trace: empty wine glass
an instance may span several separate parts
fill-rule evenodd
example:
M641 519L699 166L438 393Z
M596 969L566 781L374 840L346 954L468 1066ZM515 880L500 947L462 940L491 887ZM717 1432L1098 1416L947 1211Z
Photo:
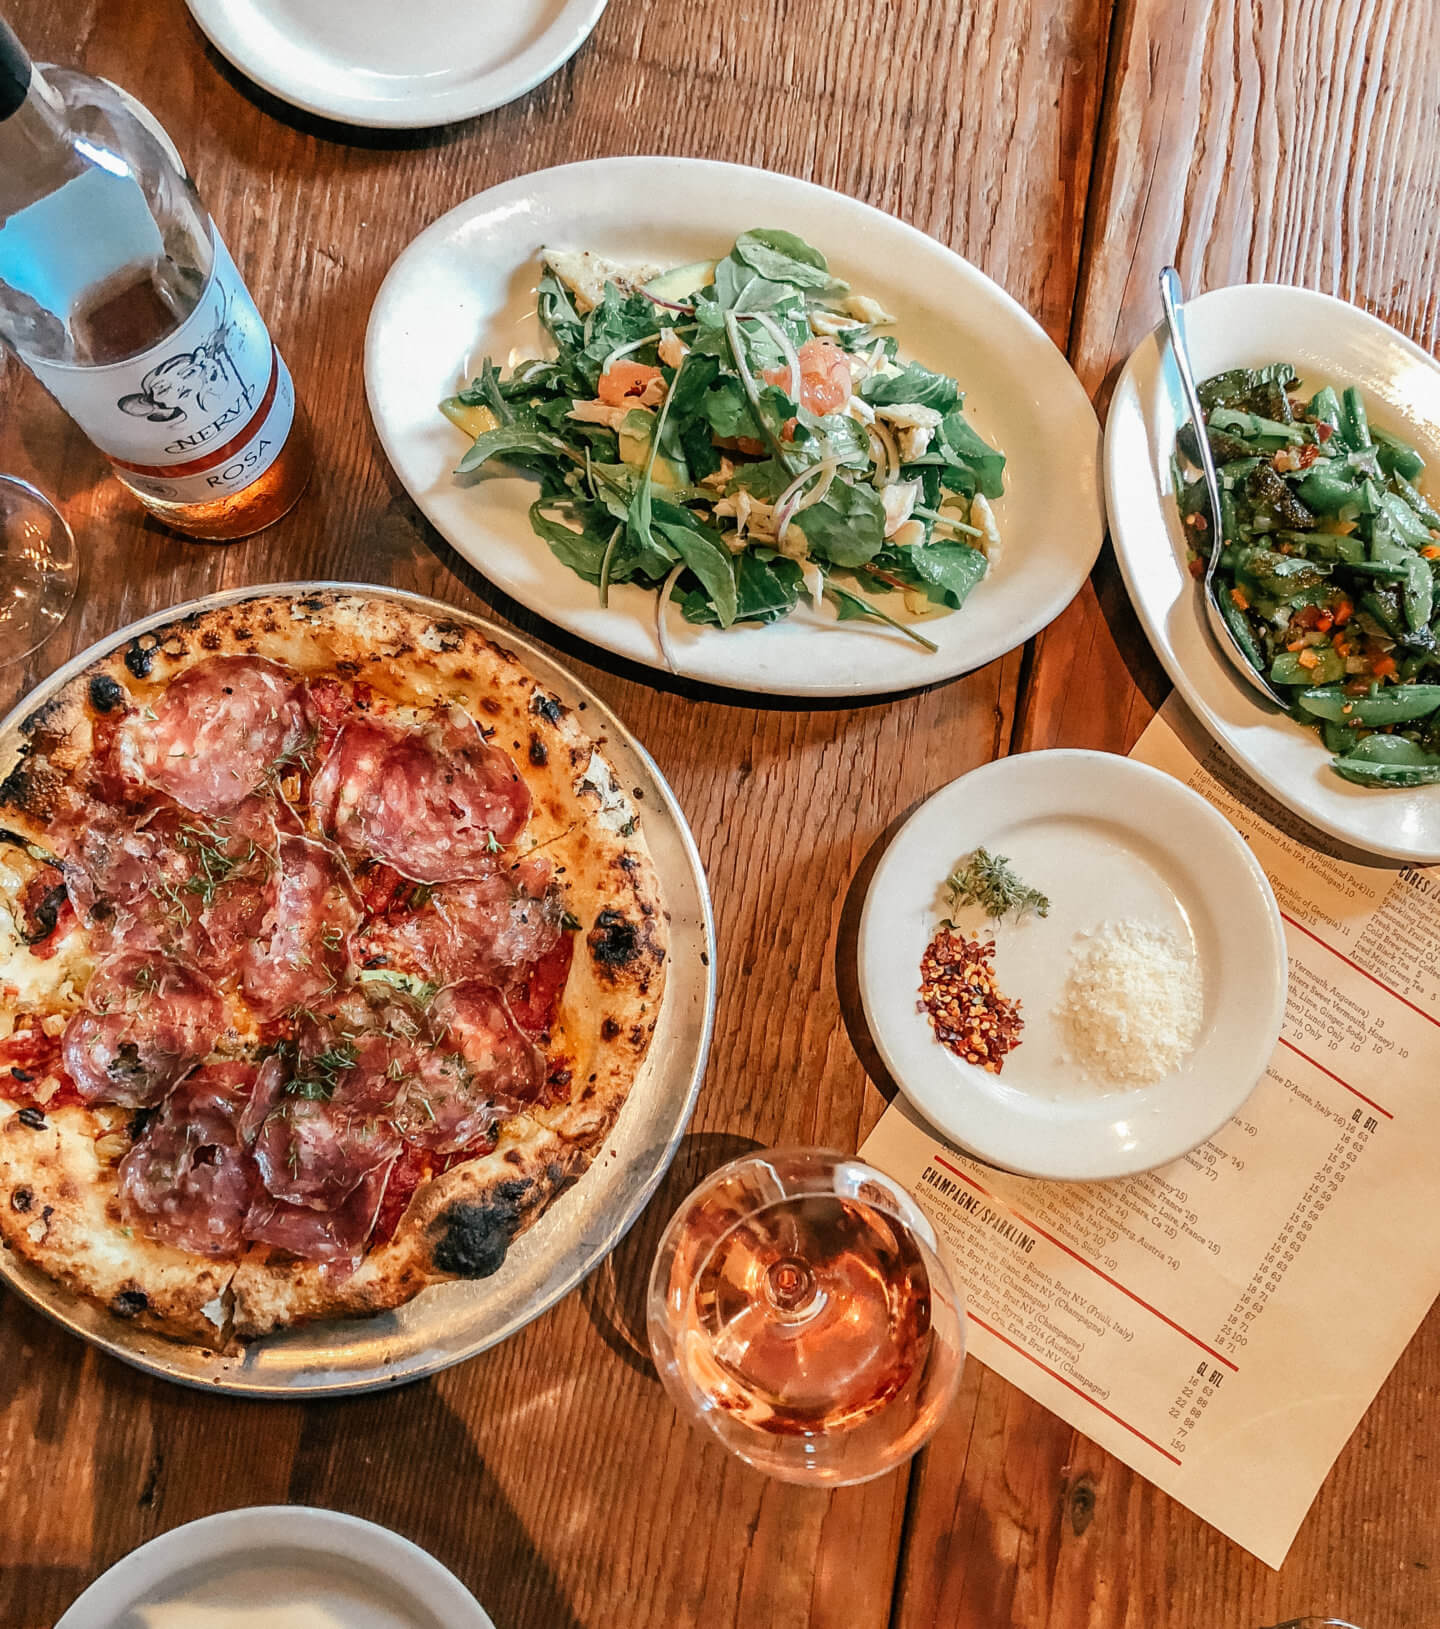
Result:
M78 580L78 558L73 532L55 505L37 488L17 476L0 475L0 668L17 661L33 652L60 626L72 603Z
M898 1183L857 1159L821 1149L798 1148L750 1154L717 1170L685 1201L665 1230L651 1277L647 1310L651 1348L663 1382L681 1410L695 1416L748 1464L784 1480L829 1485L860 1482L882 1474L917 1451L936 1429L957 1388L964 1357L964 1316L928 1220Z

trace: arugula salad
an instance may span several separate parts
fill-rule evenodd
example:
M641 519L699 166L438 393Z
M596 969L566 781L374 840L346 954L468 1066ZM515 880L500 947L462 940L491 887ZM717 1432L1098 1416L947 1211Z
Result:
M1326 385L1302 401L1294 367L1279 362L1261 369L1233 369L1205 381L1198 390L1219 478L1224 546L1217 572L1218 606L1254 666L1293 695L1293 717L1320 731L1340 777L1364 786L1397 787L1440 782L1440 515L1416 487L1425 463L1414 447L1370 425L1361 391ZM1192 575L1201 577L1210 552L1212 518L1202 476L1187 480L1176 463L1174 488L1189 537ZM1193 469L1199 468L1199 446L1188 424L1177 437L1178 452Z
M533 529L563 563L597 588L602 607L613 583L657 587L657 630L665 659L674 665L665 630L667 602L693 624L767 623L788 615L805 595L817 608L827 601L840 620L875 619L931 650L938 647L886 607L920 617L959 609L983 577L1001 542L990 502L1002 496L1005 458L970 427L958 382L915 361L900 361L885 310L831 275L825 255L788 231L744 231L723 259L673 268L619 267L588 252L543 251L537 313L555 354L516 360L504 372L488 357L471 385L441 404L443 413L475 439L456 469L462 476L495 461L537 477L542 493L529 510Z

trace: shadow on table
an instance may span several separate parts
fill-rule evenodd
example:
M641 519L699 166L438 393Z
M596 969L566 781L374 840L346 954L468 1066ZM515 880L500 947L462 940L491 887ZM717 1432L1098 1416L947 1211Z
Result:
M872 1084L890 1102L900 1089L881 1057L868 1025L861 1000L858 958L858 937L861 917L872 878L888 846L916 808L930 795L929 791L897 814L878 836L863 857L852 878L843 903L835 951L835 974L840 1009L851 1044Z
M642 1215L621 1242L583 1284L580 1296L588 1318L609 1349L638 1374L659 1380L650 1356L646 1324L646 1296L650 1272L665 1227L688 1193L713 1170L762 1146L755 1139L724 1133L693 1133L683 1138L674 1161Z
M291 1501L344 1511L390 1528L414 1540L456 1573L482 1604L523 1599L523 1621L557 1629L581 1629L561 1585L471 1438L471 1426L450 1406L433 1380L397 1391L309 1405L287 1491ZM423 1490L417 1498L414 1467L424 1466ZM375 1444L384 1444L383 1458L371 1456Z

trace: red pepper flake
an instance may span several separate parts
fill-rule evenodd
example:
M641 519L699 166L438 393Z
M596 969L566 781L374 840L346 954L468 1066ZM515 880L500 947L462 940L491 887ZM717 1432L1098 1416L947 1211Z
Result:
M941 927L922 955L919 1009L926 1012L938 1041L966 1061L999 1075L1005 1054L1019 1044L1023 1021L1020 1001L1012 1001L999 990L991 960L995 949L994 940L971 939L956 929Z

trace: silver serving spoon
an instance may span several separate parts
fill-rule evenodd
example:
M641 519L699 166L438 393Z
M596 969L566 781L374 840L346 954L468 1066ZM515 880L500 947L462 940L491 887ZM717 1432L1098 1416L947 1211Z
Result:
M1275 705L1288 712L1291 702L1252 662L1219 606L1216 572L1224 544L1219 484L1181 320L1182 289L1176 269L1167 265L1160 274L1160 291L1171 347L1198 445L1210 508L1210 551L1203 581L1205 612L1210 631L1225 655L1251 685Z

